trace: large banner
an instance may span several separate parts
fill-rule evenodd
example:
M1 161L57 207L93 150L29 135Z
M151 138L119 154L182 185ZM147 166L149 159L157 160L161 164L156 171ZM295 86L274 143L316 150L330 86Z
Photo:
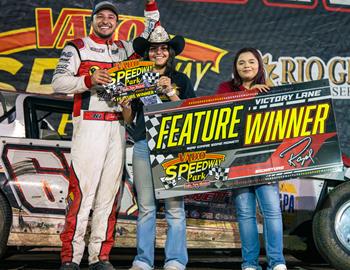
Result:
M252 91L198 98L149 106L145 107L145 118L155 192L157 198L163 198L259 184L292 178L341 171L343 166L339 146L329 85L327 80L312 82L273 88L270 93L264 94Z

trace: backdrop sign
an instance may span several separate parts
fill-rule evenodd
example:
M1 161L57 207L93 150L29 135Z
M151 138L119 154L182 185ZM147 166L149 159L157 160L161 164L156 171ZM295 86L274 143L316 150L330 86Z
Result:
M145 107L145 119L156 198L162 198L260 184L273 181L338 171L342 171L342 163L335 123L330 88L327 80L317 81L274 88L268 94L259 94L255 91L198 98L149 106Z

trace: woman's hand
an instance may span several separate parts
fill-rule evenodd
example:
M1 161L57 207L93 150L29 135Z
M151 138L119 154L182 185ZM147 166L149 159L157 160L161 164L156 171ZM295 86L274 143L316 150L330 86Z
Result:
M175 94L175 89L174 91L171 85L171 80L170 78L166 76L162 76L162 78L161 76L158 82L158 85L161 89L162 93L163 93L170 97Z
M167 95L171 101L176 101L181 99L177 96L175 89L174 90L171 84L171 80L170 78L166 76L161 76L158 82L158 86L161 88L162 92L163 93Z
M261 92L268 92L270 89L270 87L265 84L257 84L253 86L252 89L258 89L260 93Z
M131 110L131 101L132 99L125 97L121 99L118 103L121 107L124 111L124 109L129 110Z

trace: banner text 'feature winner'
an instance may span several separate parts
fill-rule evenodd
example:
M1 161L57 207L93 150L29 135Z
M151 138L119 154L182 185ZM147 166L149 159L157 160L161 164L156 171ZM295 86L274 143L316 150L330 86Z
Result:
M342 163L335 123L329 83L326 79L312 82L276 87L266 94L259 94L254 91L247 93L236 93L195 98L182 101L149 106L145 108L145 117L148 141L156 198L162 198L214 191L287 179L294 177L315 175L342 170Z

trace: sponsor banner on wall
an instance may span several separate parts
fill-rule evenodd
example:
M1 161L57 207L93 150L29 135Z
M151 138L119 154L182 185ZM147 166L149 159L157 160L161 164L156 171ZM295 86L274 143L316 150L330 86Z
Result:
M145 118L155 192L157 198L163 198L260 184L297 177L303 177L343 170L329 84L327 80L320 81L276 87L269 92L263 94L253 91L197 98L149 106L145 107Z
M229 79L231 75L233 54L242 47L257 47L264 57L269 83L275 86L329 78L333 96L338 99L350 99L350 63L345 36L349 36L349 19L350 4L343 1L303 1L229 0L184 0L178 1L164 0L158 2L161 15L161 22L170 33L183 35L186 39L185 49L177 58L177 69L190 77L199 95L210 95L220 81ZM0 90L47 94L53 93L50 82L61 51L67 42L88 35L90 31L92 1L40 1L32 1L19 5L7 0L0 0L0 4L7 7L0 19ZM143 31L143 0L118 2L119 14L119 23L116 33L116 39L131 40Z
M0 19L0 90L45 94L53 94L51 84L52 76L62 49L69 41L89 35L91 22L91 1L54 1L34 1L20 5L4 0L0 0L0 5L8 6L9 13L4 12ZM228 52L217 46L193 39L184 33L173 33L185 35L186 45L184 51L177 58L177 69L189 74L197 90L200 82L209 71L218 74L221 60ZM144 29L144 19L143 15L144 1L124 1L124 3L117 3L120 11L118 25L115 35L115 40L131 40L140 35ZM160 12L164 14L170 12L169 3L159 3ZM173 35L172 30L168 29L169 34ZM166 20L162 21L166 27ZM12 21L10 25L7 20Z

